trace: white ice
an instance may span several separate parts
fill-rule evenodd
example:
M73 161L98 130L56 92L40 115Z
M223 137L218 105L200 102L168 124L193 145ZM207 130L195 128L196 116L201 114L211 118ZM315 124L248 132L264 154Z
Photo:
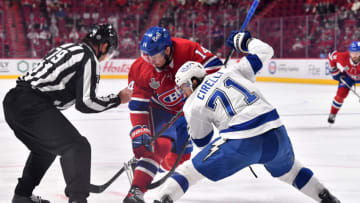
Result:
M317 178L334 194L344 203L360 203L360 105L359 100L351 91L336 119L335 124L330 127L327 120L331 104L336 91L336 86L330 85L317 85L274 83L257 83L267 98L277 108L290 136L297 159L313 170ZM122 167L123 162L128 161L132 156L132 152L128 133L131 127L127 105L122 105L118 108L99 114L82 114L72 108L63 112L67 117L90 142L92 146L92 170L91 182L95 184L103 184ZM259 178L255 178L247 168L224 180L217 182L203 181L189 189L179 202L188 203L192 202L225 203L307 203L315 202L292 187L271 177L260 164L253 167ZM6 203L11 202L13 192L29 152L25 147L14 135L4 120L2 105L0 111L0 203ZM34 193L51 200L52 203L68 203L64 193L65 186L58 158L51 167ZM100 194L92 194L89 198L89 203L108 202L121 202L127 193L130 185L124 173L104 192ZM99 94L116 93L126 85L126 80L102 80L99 89ZM15 80L0 80L0 100L2 100L7 91L15 85ZM156 192L155 190L148 192L145 196L146 202L152 202Z

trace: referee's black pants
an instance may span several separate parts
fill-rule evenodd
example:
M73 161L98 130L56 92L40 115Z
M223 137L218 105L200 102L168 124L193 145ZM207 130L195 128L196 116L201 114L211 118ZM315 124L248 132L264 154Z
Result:
M43 176L55 159L59 154L62 169L66 184L65 194L73 199L82 199L89 196L90 175L91 155L91 148L89 143L85 137L83 137L58 109L52 105L48 98L44 97L40 92L37 92L29 87L18 85L9 91L5 97L3 104L5 116L7 122L14 132L17 138L21 140L27 147L31 151L24 168L23 173L15 189L15 193L22 196L30 196L35 187L39 184Z

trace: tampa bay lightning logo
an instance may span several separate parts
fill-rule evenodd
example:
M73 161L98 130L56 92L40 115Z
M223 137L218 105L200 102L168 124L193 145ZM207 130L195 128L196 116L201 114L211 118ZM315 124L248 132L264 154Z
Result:
M181 93L174 88L158 96L159 101L163 103L164 105L169 106L174 106L181 102L182 101L182 97Z
M193 64L190 63L186 64L187 65L181 67L180 72L184 72L188 71L191 67L191 65Z

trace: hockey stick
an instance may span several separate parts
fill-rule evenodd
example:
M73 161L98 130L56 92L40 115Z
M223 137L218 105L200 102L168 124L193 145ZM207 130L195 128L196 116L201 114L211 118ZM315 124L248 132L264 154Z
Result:
M110 180L105 183L101 185L98 185L90 184L89 188L89 192L94 193L101 193L107 189L125 170L125 169L124 165ZM153 138L152 136L151 142L153 142L163 134L182 114L184 112L181 110L175 114L168 123L167 122ZM134 161L134 156L129 162L130 163L133 159Z
M358 98L360 103L360 95L352 88L346 83L342 77L340 77L340 81L346 85Z
M254 0L248 12L244 22L243 23L239 31L241 32L245 29L249 22L255 12L258 5L260 1L261 0ZM224 63L225 68L230 58L234 51L234 49L231 49L227 55L227 56L224 62ZM249 167L252 173L255 177L256 178L258 177L250 165Z
M190 135L189 135L181 151L178 155L178 157L170 171L167 174L157 181L147 186L147 189L154 189L161 185L162 184L167 180L167 178L171 176L177 167L180 162L182 155L183 155L186 148L190 140Z
M254 14L257 7L260 1L261 0L254 0L247 14L246 18L241 27L239 31L241 32L244 31L244 30L248 24L253 15ZM224 62L225 67L234 51L234 49L231 49L229 53L228 53L226 58Z

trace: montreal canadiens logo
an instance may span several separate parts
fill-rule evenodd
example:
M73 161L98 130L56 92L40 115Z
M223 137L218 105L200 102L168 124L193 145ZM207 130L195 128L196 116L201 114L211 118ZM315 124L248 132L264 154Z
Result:
M275 74L276 70L277 66L276 68L276 63L273 61L271 61L268 66L269 73L274 74Z
M178 104L182 100L182 96L179 92L174 89L172 89L158 96L159 101L167 106L174 106Z

